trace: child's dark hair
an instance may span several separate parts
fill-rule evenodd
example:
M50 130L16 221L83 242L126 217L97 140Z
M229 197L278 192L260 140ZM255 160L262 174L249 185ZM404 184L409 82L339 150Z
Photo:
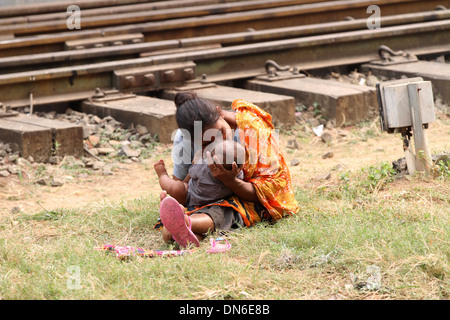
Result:
M219 118L220 114L215 105L206 99L198 97L196 93L191 91L181 91L176 94L174 98L174 102L177 109L176 112L176 121L179 128L187 130L190 134L192 140L194 137L194 121L201 121L202 127L202 131L215 124Z

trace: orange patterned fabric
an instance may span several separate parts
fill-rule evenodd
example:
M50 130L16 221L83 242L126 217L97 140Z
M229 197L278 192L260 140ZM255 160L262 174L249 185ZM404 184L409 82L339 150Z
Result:
M245 143L246 154L246 161L243 167L244 175L244 181L250 182L254 185L259 199L265 210L258 210L253 203L242 200L235 196L230 198L210 205L219 205L232 207L240 213L246 226L250 226L259 221L263 220L274 221L280 219L285 216L295 214L300 210L297 202L294 197L290 173L282 153L279 149L278 142L271 119L271 115L267 113L257 106L242 99L239 99L232 102L232 109L236 111L236 119L240 134L240 139L243 144ZM200 207L187 213L190 214L200 209Z

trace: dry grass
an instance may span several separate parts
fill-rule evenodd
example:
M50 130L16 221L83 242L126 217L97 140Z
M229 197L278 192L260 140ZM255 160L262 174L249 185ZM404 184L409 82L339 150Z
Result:
M324 144L302 129L282 132L281 141L284 148L288 139L295 137L302 143L299 150L285 149L288 162L295 157L302 162L291 170L301 211L297 216L284 219L273 225L262 223L252 228L242 229L226 235L233 249L225 254L211 255L206 253L209 243L205 240L199 249L191 255L166 259L135 258L127 262L117 260L110 255L94 250L96 246L108 244L140 246L149 249L171 249L152 228L157 219L158 196L155 176L150 168L153 159L100 181L68 184L67 188L49 191L20 181L22 193L32 195L2 201L2 208L22 205L22 211L14 213L4 209L0 222L0 299L270 299L449 299L449 231L450 179L446 176L417 175L409 179L386 176L371 181L371 172L381 172L386 162L403 157L400 138L380 132L373 121L360 127L341 129L347 133L339 136L337 128L332 132L335 138L332 144ZM450 122L440 121L427 131L433 152L449 150ZM151 183L149 189L140 189L139 193L124 195L120 193L131 179L139 186ZM380 280L373 289L370 285L370 269L378 268ZM79 287L71 289L70 282L74 280L71 267L79 268ZM331 179L318 181L314 176L331 171ZM322 155L330 150L334 152L334 158L322 159ZM57 199L54 205L47 195ZM112 188L115 180L119 188ZM63 196L66 191L66 206Z

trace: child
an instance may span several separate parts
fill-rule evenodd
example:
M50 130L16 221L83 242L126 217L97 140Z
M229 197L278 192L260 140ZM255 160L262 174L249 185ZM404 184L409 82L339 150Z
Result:
M167 173L163 159L154 163L154 168L159 178L159 182L162 189L184 206L191 209L195 206L200 206L212 203L222 199L225 199L233 194L223 183L212 175L205 159L195 156L193 162L189 169L189 173L187 177L184 181L178 180L173 180ZM220 162L226 170L231 170L233 161L237 164L238 168L242 169L245 157L245 148L240 144L231 140L225 140L217 143L211 152L211 156L216 155ZM237 176L239 179L243 179L243 171L241 169Z

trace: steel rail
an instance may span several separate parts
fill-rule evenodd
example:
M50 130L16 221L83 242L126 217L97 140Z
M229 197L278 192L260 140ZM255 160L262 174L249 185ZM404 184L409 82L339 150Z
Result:
M438 4L449 5L449 0L426 1L410 0L337 0L324 2L303 4L292 6L277 7L268 9L260 9L243 12L238 12L232 15L234 8L249 6L241 3L205 6L199 10L194 18L186 18L182 25L178 25L178 31L197 26L201 27L205 25L221 25L221 31L231 27L240 28L239 32L249 27L257 29L265 29L269 19L274 27L329 21L331 19L340 20L349 15L355 18L367 17L366 9L370 5L379 5L382 9L384 15L431 10ZM83 18L82 23L82 29L105 28L104 32L126 33L133 29L149 33L155 32L155 20L171 19L164 21L158 29L170 27L170 22L177 17L186 17L191 9L195 11L195 7L189 8L163 10L156 12L129 13L100 17ZM56 21L41 22L8 26L3 26L1 32L5 34L13 34L17 36L31 35L46 32L54 32L67 30L66 22ZM174 38L170 33L164 33L164 39ZM229 14L218 15L224 12ZM119 25L116 29L113 25Z
M167 9L181 9L195 6L216 5L241 2L249 3L253 1L251 0L244 1L240 0L171 0L173 1L168 1L148 3L143 3L124 5L112 7L106 7L91 9L82 9L82 18L91 17L103 17L111 15L137 13L141 13L145 11L153 11ZM56 13L33 15L26 15L18 17L0 19L0 25L11 25L32 23L48 21L66 20L69 15L66 11L54 12ZM260 8L267 7L273 7L300 4L320 2L325 2L329 0L292 0L288 1L283 0L281 1L264 1L266 2L270 2L270 4L265 4ZM259 0L253 0L255 2Z
M82 28L86 29L112 26L117 25L135 24L153 21L159 21L180 18L195 17L236 12L241 12L253 10L272 9L276 10L285 6L304 5L302 0L283 0L274 2L269 0L257 0L255 1L243 1L230 3L188 7L175 8L126 13L88 17L83 17L82 22ZM11 33L17 36L34 34L48 32L53 32L67 30L66 21L55 20L41 22L7 25L2 26L2 32L7 33ZM356 0L347 0L348 5ZM328 0L327 5L328 7L330 3Z
M366 18L341 22L332 22L302 26L280 28L210 36L142 43L110 47L63 51L57 52L0 58L0 73L4 74L12 70L26 70L35 69L46 64L53 67L73 65L80 62L84 64L97 62L105 59L112 60L117 60L129 58L137 58L141 53L168 49L185 48L215 44L226 46L247 43L245 44L315 35L367 29ZM434 21L450 19L450 10L443 10L420 13L415 13L381 17L380 23L383 27L408 24L429 21Z
M303 69L369 62L377 58L377 51L380 45L384 44L395 50L407 50L414 54L441 53L450 52L450 20L417 23L404 26L395 26L372 30L361 30L298 38L239 45L216 49L202 50L184 53L168 54L151 57L101 63L23 72L19 73L0 75L0 95L3 104L9 104L13 107L28 105L30 92L34 93L35 105L61 101L80 100L88 98L96 87L111 88L113 84L113 72L121 69L142 67L188 61L196 62L196 75L207 74L209 78L220 80L248 77L264 73L264 62L270 58L282 64L296 65Z
M57 12L66 11L67 7L72 4L78 6L82 9L96 8L103 7L109 7L137 3L155 2L161 0L73 0L69 3L66 1L62 1L51 3L40 3L19 5L9 6L0 7L0 18L6 17L10 17L34 14L40 14L52 12Z

